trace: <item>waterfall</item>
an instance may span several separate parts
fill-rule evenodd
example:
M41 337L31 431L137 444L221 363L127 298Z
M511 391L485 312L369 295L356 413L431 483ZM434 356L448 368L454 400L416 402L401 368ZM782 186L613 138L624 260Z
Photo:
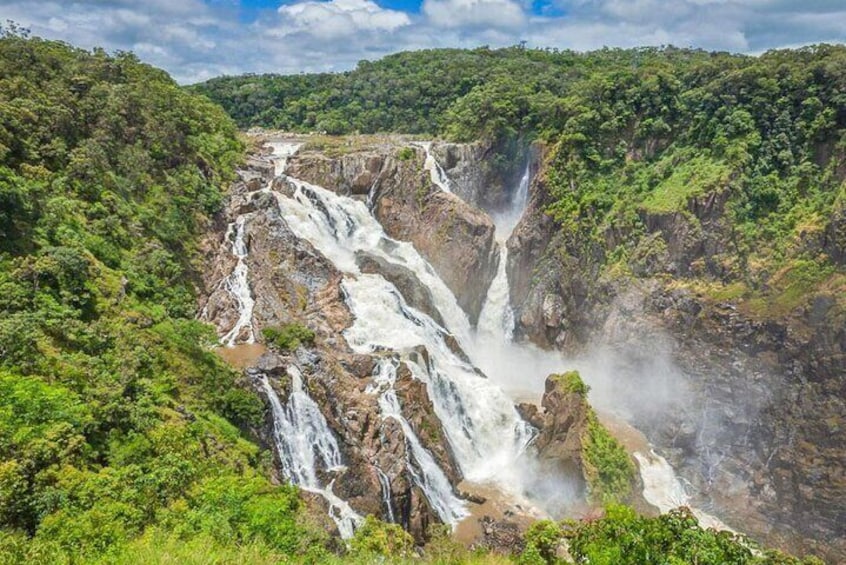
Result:
M437 464L429 451L425 449L411 426L403 415L394 387L398 361L386 358L379 362L373 383L367 392L380 394L379 403L382 419L392 418L400 424L406 439L406 444L413 460L409 460L408 467L415 483L423 492L432 507L444 523L453 525L467 515L463 502L454 495L449 480ZM391 514L390 497L385 501ZM383 497L386 485L383 481ZM380 471L380 481L384 474Z
M317 474L320 470L329 472L343 469L341 454L337 442L319 408L306 392L303 385L301 372L291 364L286 371L291 379L291 393L286 404L282 403L266 377L261 378L260 383L270 402L273 418L274 438L284 475L294 484L305 490L321 495L329 503L330 513L344 539L352 537L355 528L363 519L351 507L332 492L332 483L325 487L320 484Z
M249 271L247 263L248 249L246 242L246 223L251 214L240 214L233 222L229 223L224 239L225 242L231 242L231 253L236 259L236 265L232 272L217 284L217 289L224 288L235 301L238 307L238 318L234 326L220 338L221 344L231 347L239 343L255 344L255 331L253 325L253 312L255 304L249 285ZM275 178L284 173L288 160L299 148L302 144L289 142L273 142L267 144L272 150L272 154L266 158L274 165L274 176L261 191L270 191ZM200 319L208 319L208 304L200 314ZM240 339L244 328L248 328L247 339ZM255 192L251 192L245 196L249 200Z
M390 523L397 523L393 512L391 493L390 479L384 471L380 467L375 467L379 478L383 503L385 506L389 524Z
M432 142L417 142L414 144L424 149L425 153L424 169L429 171L432 183L439 187L443 192L452 193L451 182L444 171L431 152Z
M643 492L644 499L664 513L680 506L690 506L689 497L670 464L665 459L651 450L647 455L636 451L633 456L637 459L641 477L644 485ZM697 519L703 528L713 528L719 530L734 531L717 518L697 508L691 507L691 511Z
M352 349L360 353L372 353L386 349L401 353L415 376L426 384L431 399L462 473L470 480L496 482L505 490L518 492L522 489L518 461L532 435L532 430L519 416L507 395L449 347L447 338L451 334L462 347L470 347L472 335L467 317L446 285L410 243L390 239L364 203L287 176L292 192L290 196L275 193L280 213L295 234L308 241L344 273L342 287L356 321L344 334ZM425 314L407 305L397 289L380 275L360 273L354 255L359 249L411 270L432 293L434 303L446 324L443 328ZM429 354L428 364L416 359L411 353L422 344ZM451 488L430 482L428 488L438 488L441 499L450 500Z
M449 524L463 517L465 509L431 454L423 446L401 412L394 388L396 358L406 363L415 378L424 383L462 475L471 482L490 484L519 500L542 478L532 475L538 467L525 459L525 451L534 431L518 416L510 396L539 393L548 374L571 368L582 369L590 380L590 362L564 359L559 353L542 351L529 344L512 341L514 320L509 301L505 243L519 220L528 200L530 173L528 164L508 210L494 216L501 259L475 331L449 289L411 244L390 239L365 203L285 175L290 193L273 192L281 215L294 234L310 243L343 273L342 290L355 322L343 334L351 349L362 354L393 352L394 359L383 359L373 377L370 393L378 394L381 417L397 419L407 440L408 469L438 515ZM321 421L326 435L311 436L283 431L294 425L293 415L276 400L274 418L280 459L294 452L305 459L288 461L290 477L307 489L320 493L330 502L330 512L344 535L350 535L358 515L331 492L332 483L325 487L311 481L315 464L326 471L341 464L334 439L316 408L314 414L306 409L308 395L303 393L289 400L289 408L296 402L303 417L313 418L316 431ZM431 292L443 325L407 304L400 292L381 275L361 273L356 262L355 252L362 251L410 270ZM655 455L640 466L645 483L670 472L673 479L648 483L656 487L649 493L665 491L674 500L678 481L667 463ZM426 167L435 185L450 193L449 181L430 152L431 144L419 144L426 150ZM393 519L389 477L378 468L382 496L389 519ZM467 354L470 362L454 349L452 337ZM372 202L376 192L375 182L367 198ZM236 241L238 223L233 228ZM545 501L532 501L542 506Z
M245 239L245 227L247 215L240 215L234 223L229 224L226 235L226 240L232 240L232 246L231 251L238 261L233 271L224 281L224 287L235 300L238 306L239 317L232 329L220 339L224 345L231 346L236 344L244 328L249 328L248 337L241 343L255 343L255 333L252 323L253 311L255 303L249 287L248 276L248 268L246 262L248 251Z

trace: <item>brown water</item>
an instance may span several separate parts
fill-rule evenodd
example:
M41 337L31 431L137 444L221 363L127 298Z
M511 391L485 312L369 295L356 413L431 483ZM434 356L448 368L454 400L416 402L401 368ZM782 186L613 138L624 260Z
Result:
M239 369L244 369L255 364L259 357L267 351L266 345L259 343L252 344L240 344L233 346L219 346L214 349L215 353L219 355L222 359L232 366Z
M458 485L458 490L482 497L486 500L481 504L468 501L467 509L470 515L456 525L454 535L455 539L464 545L469 546L483 536L483 527L479 520L487 516L497 521L505 520L518 524L521 530L525 530L532 522L547 517L537 510L518 503L511 494L502 492L496 485L471 483L464 481Z

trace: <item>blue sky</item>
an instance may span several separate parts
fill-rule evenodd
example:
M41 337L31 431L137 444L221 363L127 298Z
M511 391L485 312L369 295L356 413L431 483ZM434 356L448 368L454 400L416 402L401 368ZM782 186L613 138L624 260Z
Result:
M291 0L38 0L0 0L0 21L10 19L30 28L36 35L64 40L79 46L134 51L142 59L169 71L180 82L189 83L224 74L274 72L287 73L348 70L362 59L372 59L401 50L447 47L506 46L525 41L530 47L551 47L587 50L608 46L625 47L669 44L756 54L774 48L846 41L846 0Z

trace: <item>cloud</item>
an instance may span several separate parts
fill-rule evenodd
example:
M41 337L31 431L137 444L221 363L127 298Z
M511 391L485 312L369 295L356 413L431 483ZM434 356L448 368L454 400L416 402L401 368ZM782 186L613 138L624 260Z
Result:
M277 32L284 36L294 32L304 32L325 39L333 39L364 32L391 32L397 29L412 24L409 16L404 12L386 9L369 0L341 0L319 1L310 0L281 6L278 11L283 20L277 25Z
M423 0L422 11L428 18L429 23L436 27L447 28L465 28L469 30L489 28L502 29L522 29L526 22L526 15L520 5L510 0Z
M530 46L585 50L603 47L671 44L743 52L760 52L770 48L846 40L846 8L841 0L653 0L424 0L418 14L386 8L376 0L279 0L278 8L258 11L255 21L240 21L239 0L0 0L0 20L11 19L32 29L35 35L63 40L87 48L101 46L109 50L133 50L146 61L170 71L181 83L193 82L219 75L247 72L278 72L289 73L349 69L362 59L374 59L399 50L443 47L504 46L526 40Z

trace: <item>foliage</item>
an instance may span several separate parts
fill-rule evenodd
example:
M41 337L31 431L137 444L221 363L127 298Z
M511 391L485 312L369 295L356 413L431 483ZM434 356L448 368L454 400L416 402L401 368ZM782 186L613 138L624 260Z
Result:
M562 530L559 524L551 520L539 520L531 525L524 536L525 548L517 561L522 565L544 565L557 563L557 551L563 540Z
M262 335L268 344L284 351L294 350L302 344L312 344L315 338L315 333L311 330L299 323L292 323L277 327L270 327L262 329Z
M230 181L243 149L233 123L218 107L179 88L170 78L126 53L89 52L8 31L0 41L0 557L0 561L22 563L134 562L185 553L208 542L213 552L249 555L300 555L312 538L295 490L269 484L258 448L243 438L238 428L257 421L264 411L257 397L239 388L237 375L208 350L216 338L210 328L195 321L196 238L222 201L222 187ZM176 551L177 540L190 549Z
M590 387L582 380L578 371L569 371L565 373L550 375L549 379L565 392L570 393L574 393L586 397L590 389Z
M756 547L743 536L729 532L702 528L688 509L683 507L654 518L642 517L628 507L612 505L606 508L606 515L600 519L588 522L568 522L563 530L571 554L577 563L589 563L597 565L652 565L676 564L719 565L728 564L741 565L748 564L763 565L815 563L814 557L801 561L774 551L762 553L755 551Z
M370 515L365 518L364 523L357 529L349 544L350 555L354 558L363 558L374 559L378 557L391 558L404 558L410 556L414 544L414 540L409 533L402 529L401 525L382 522Z
M596 502L607 503L624 500L630 493L635 470L634 464L625 449L607 430L599 421L595 413L590 408L586 433L582 440L582 449L584 470L588 483L590 497Z

